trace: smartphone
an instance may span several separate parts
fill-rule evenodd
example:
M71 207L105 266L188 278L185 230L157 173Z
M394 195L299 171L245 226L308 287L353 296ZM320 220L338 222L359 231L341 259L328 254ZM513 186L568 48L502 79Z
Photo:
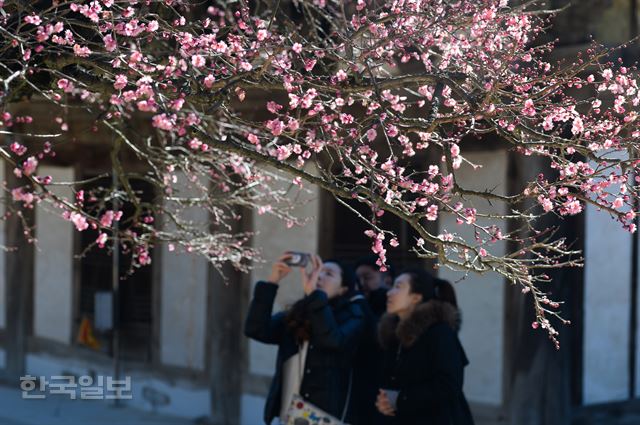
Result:
M285 260L286 264L293 267L306 267L310 260L310 254L301 252L287 252L290 256L289 260Z

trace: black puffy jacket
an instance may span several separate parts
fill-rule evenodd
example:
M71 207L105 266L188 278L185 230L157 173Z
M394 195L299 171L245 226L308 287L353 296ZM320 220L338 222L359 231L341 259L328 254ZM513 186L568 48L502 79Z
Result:
M363 314L359 306L344 297L329 301L324 291L317 290L305 297L305 305L311 325L311 336L305 364L305 372L300 389L300 396L333 416L341 418L346 402L353 359L364 325ZM266 282L257 282L245 325L245 336L264 343L278 345L278 349L275 372L264 409L264 420L267 425L279 414L281 406L283 367L284 362L298 352L298 346L292 334L284 322L286 312L273 314L273 307L279 285ZM348 413L347 423L350 417Z

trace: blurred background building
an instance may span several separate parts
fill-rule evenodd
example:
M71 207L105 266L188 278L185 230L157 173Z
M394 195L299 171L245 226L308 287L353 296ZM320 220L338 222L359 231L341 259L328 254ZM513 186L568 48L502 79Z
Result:
M114 265L114 258L94 249L80 256L97 236L89 231L78 234L69 223L37 207L29 213L36 224L36 245L25 242L17 216L0 223L0 242L18 249L0 253L0 381L17 389L20 375L113 375L116 366L122 376L131 376L133 396L129 406L219 424L260 424L264 402L275 363L275 348L246 340L241 331L253 284L268 275L269 263L285 250L316 252L326 256L354 259L369 252L370 244L359 219L328 195L314 189L299 214L314 218L305 228L290 229L270 217L245 214L240 229L257 232L252 243L262 249L267 263L257 265L249 276L228 271L228 284L202 259L159 247L152 253L153 264L120 281L118 323L120 347L116 361L111 341L110 296L114 272L123 277L129 264ZM479 424L547 425L640 423L640 358L638 316L638 235L626 233L606 215L588 208L585 215L559 223L561 232L585 251L585 268L556 272L549 290L565 303L561 310L572 326L560 327L561 350L557 352L543 331L530 329L534 316L528 297L495 275L465 276L445 270L433 271L454 283L464 317L460 337L470 359L465 378L465 390ZM559 15L549 37L559 39L558 57L569 57L588 46L591 37L612 47L638 35L637 0L582 0ZM477 190L495 186L497 192L510 193L537 174L542 166L530 157L525 161L516 157L498 139L465 147L469 161L485 165L481 170L460 169L461 183ZM78 142L40 170L58 181L91 178L105 171L105 154L93 136L88 141L78 117L74 135ZM402 245L388 252L396 267L420 263L410 252L411 230L407 225L390 219L387 224L397 230ZM302 295L297 273L282 283L276 305L282 309ZM636 45L619 50L624 61L630 64L638 60ZM32 104L18 106L34 113L49 113ZM82 335L83 318L91 321L90 336ZM455 222L438 222L438 229L455 229ZM11 178L11 168L0 169L0 179ZM153 201L154 195L140 182L138 188ZM560 7L567 2L551 0L546 7Z

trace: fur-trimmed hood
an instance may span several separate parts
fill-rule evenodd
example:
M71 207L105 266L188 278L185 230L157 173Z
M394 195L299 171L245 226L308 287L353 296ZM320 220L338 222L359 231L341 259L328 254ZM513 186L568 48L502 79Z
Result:
M461 323L459 310L449 303L435 300L431 300L417 306L408 318L400 324L398 316L394 314L385 314L380 320L378 331L379 340L383 348L387 349L399 341L405 347L409 347L415 343L419 336L434 324L443 322L448 324L453 330L458 331Z

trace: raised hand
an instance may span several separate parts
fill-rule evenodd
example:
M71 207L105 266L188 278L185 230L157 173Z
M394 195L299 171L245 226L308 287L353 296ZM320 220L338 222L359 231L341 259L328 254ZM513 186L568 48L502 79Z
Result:
M321 258L316 254L311 255L310 268L308 272L306 268L301 268L302 280L303 288L305 295L309 295L312 292L317 289L318 278L323 265Z
M291 268L285 261L291 258L291 254L283 254L273 263L270 276L269 275L268 281L275 284L279 284L279 282L291 272Z

